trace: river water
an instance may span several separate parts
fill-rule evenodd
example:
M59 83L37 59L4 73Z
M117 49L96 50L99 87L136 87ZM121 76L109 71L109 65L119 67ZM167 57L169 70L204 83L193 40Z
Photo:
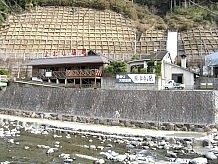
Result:
M36 134L27 130L16 128L18 127L15 122L14 126L1 126L2 131L3 129L5 134L9 131L14 131L11 129L18 129L19 133L15 135L4 135L0 139L0 162L4 162L7 161L11 163L29 164L42 163L48 164L64 163L64 161L60 154L69 154L71 159L75 159L73 163L93 163L92 159L81 158L80 155L85 155L89 157L99 158L103 158L103 155L100 154L102 148L109 149L118 153L123 153L127 152L125 143L116 143L111 139L107 139L96 136L71 133L54 130L44 134ZM48 148L44 148L40 145L48 146L51 148L57 148L52 154L47 154ZM95 148L95 146L102 146L99 148ZM93 148L89 149L91 144Z
M98 159L103 159L107 163L120 163L122 162L117 162L104 158L106 157L104 153L109 152L113 152L113 154L121 154L121 156L125 154L136 154L142 152L147 159L150 158L152 162L151 163L160 162L158 163L170 162L171 158L166 157L166 149L148 149L146 150L140 145L129 148L127 143L129 142L126 138L121 138L123 139L106 137L104 135L96 136L98 135L80 133L68 131L63 131L55 129L52 130L40 125L35 126L29 125L22 126L20 122L13 121L11 122L7 121L1 123L0 128L0 163L3 164L9 163L22 164L62 164L71 163L70 160L66 161L63 157L67 155L70 157L68 159L72 159L74 164L91 164ZM183 156L178 154L177 157L188 158L193 158L197 156L193 154ZM138 143L137 139L136 137L134 142L133 140L132 143ZM48 153L49 150L54 150L50 153Z

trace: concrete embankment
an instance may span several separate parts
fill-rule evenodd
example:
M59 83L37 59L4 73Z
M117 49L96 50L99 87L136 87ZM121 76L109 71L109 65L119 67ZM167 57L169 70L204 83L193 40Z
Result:
M138 127L151 129L193 131L207 131L209 125L209 128L213 128L217 122L217 117L218 91L171 91L131 90L112 90L90 89L55 88L52 88L40 86L11 84L6 91L0 93L0 99L1 113L11 114L20 116L35 117L41 117L47 113L50 119L59 119L67 121L82 122L109 125L117 125L131 127Z
M181 138L189 138L202 139L208 135L204 132L189 132L169 131L162 131L146 129L136 128L125 127L115 126L110 126L91 124L74 122L70 122L57 120L52 120L36 118L32 118L22 117L7 115L0 114L0 119L3 120L3 119L13 121L17 121L25 123L29 123L43 125L47 127L46 129L52 128L57 130L59 129L62 131L74 131L78 133L82 132L103 134L120 136L137 137L144 137L148 136L157 137Z

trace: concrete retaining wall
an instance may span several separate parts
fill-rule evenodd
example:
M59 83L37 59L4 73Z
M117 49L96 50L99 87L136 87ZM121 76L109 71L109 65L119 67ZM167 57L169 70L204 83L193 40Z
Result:
M23 85L13 84L8 87L6 91L0 91L0 107L3 108L15 109L16 110L52 113L95 118L118 118L127 120L131 120L147 122L165 122L199 124L214 124L216 123L218 95L216 91L159 91L137 90L114 90L82 89L60 88L50 88L41 86Z

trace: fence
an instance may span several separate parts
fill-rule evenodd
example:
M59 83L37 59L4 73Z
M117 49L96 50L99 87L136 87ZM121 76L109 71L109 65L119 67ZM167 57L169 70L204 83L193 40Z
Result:
M200 77L202 78L197 78L195 84L196 84L195 87L197 89L205 89L218 90L218 78L212 78Z
M25 61L28 60L36 59L41 58L58 58L65 57L82 56L80 55L63 55L59 54L54 56L52 55L46 57L45 54L41 53L36 53L38 52L34 53L9 53L5 52L7 53L0 53L0 59L2 59L6 61L8 59L20 59ZM106 53L102 53L104 54L100 54L112 60L123 60L128 61L126 60L131 60L133 54L132 53L126 54L120 54ZM139 56L141 55L140 53Z

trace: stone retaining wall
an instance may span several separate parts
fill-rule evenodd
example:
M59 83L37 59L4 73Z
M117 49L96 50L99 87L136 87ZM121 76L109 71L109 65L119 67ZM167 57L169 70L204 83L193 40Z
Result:
M194 131L203 130L210 125L215 125L217 121L217 91L173 91L123 90L78 89L64 88L51 88L40 86L24 85L12 84L4 91L0 91L0 105L2 112L8 114L33 116L34 113L38 117L43 117L39 114L49 113L49 119L59 119L71 121L95 123L110 125L119 125L157 129Z
M201 124L202 125L198 124L178 123L170 123L152 122L138 121L115 118L103 118L79 116L65 115L61 114L49 113L39 113L27 111L23 111L8 109L0 109L0 114L14 115L16 116L34 118L40 118L52 120L59 120L72 122L87 123L104 125L113 126L119 126L137 128L141 128L159 130L181 131L205 132L212 131L210 130L214 128L218 129L218 126L214 124L207 125Z

